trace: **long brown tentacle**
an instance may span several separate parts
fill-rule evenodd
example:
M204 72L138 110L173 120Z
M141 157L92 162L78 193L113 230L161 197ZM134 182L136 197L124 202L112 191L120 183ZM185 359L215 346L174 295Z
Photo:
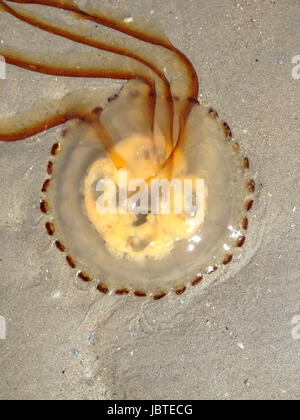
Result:
M52 24L50 24L20 11L17 11L9 6L2 0L0 0L1 5L3 10L18 19L47 32L53 34L69 39L75 42L90 46L97 49L114 53L131 58L147 66L162 80L164 88L164 93L168 106L168 110L169 110L167 118L169 118L168 127L168 131L166 134L166 140L168 143L170 150L170 145L173 145L173 132L174 106L170 84L165 75L158 67L145 58L127 49L112 45L80 35L76 34L70 30L62 29ZM151 117L151 122L152 128L154 131L154 111ZM153 106L155 109L155 96L152 97L153 102Z
M149 100L155 95L155 87L152 80L142 75L138 75L134 72L126 70L122 70L82 68L62 68L53 64L48 64L32 61L14 54L2 51L1 53L5 58L7 63L23 68L27 70L44 74L67 77L92 78L106 78L124 80L138 79L149 86L150 91ZM116 167L119 168L123 166L124 160L114 152L113 142L104 127L96 124L95 120L91 121L87 118L87 114L75 112L66 112L68 113L53 116L25 130L18 131L12 134L0 133L0 141L10 142L24 139L44 131L46 127L51 128L62 124L71 119L80 119L91 124L98 134L102 133L103 137L99 137L100 141L104 142L104 147L108 154L112 159Z
M44 5L71 11L78 14L81 18L86 19L118 31L143 41L154 45L158 45L171 51L172 51L183 64L189 76L190 84L189 94L180 119L180 124L179 137L176 146L179 148L186 121L193 107L193 100L196 101L198 97L199 88L198 83L198 76L192 64L189 59L168 40L161 37L157 37L153 35L149 35L139 30L130 27L123 22L122 22L109 18L98 13L92 15L81 10L73 1L57 0L13 0L11 2L27 4L37 4Z
M158 37L144 33L139 30L131 28L117 20L96 14L89 14L83 11L73 2L62 0L11 0L16 3L31 4L39 4L64 9L76 13L80 18L90 20L100 24L111 28L133 37L152 44L161 46L173 52L185 66L190 79L189 94L181 113L179 120L179 134L176 146L172 149L170 154L163 165L163 169L167 167L172 171L173 157L176 150L182 148L182 140L186 122L198 95L198 78L195 69L185 55L176 48L166 39L162 37ZM61 30L57 28L57 34L63 36L67 33L63 34ZM34 25L46 30L46 26ZM94 42L86 39L89 45ZM67 38L75 40L68 34ZM5 6L2 0L1 0L2 8ZM76 75L72 73L72 77L76 77ZM29 70L33 70L31 65ZM83 77L92 77L90 76L80 76ZM77 38L75 41L80 42ZM59 75L64 75L62 74L55 73ZM131 57L135 59L138 57ZM154 99L155 95L152 96ZM72 71L69 74L71 75Z

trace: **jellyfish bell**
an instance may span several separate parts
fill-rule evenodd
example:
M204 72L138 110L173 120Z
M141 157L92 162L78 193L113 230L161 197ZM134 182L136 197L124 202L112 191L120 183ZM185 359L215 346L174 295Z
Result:
M59 53L43 55L37 52L19 52L1 45L0 51L9 63L31 71L66 77L126 79L120 92L106 99L100 89L75 92L58 101L41 101L26 113L0 121L0 141L13 141L22 140L55 126L66 124L60 139L53 145L41 194L40 208L45 217L46 231L77 276L86 283L93 281L98 291L104 294L111 292L121 295L134 294L139 297L153 296L158 301L172 290L178 295L184 293L188 285L195 286L231 262L245 244L248 227L248 213L253 206L255 183L249 174L249 160L235 141L228 125L220 120L216 111L201 106L198 101L198 79L192 64L157 28L137 20L128 25L113 13L92 6L90 1L82 11L73 1L47 1L48 6L63 9L90 23L108 27L120 35L111 38L104 32L101 41L95 28L87 30L77 22L69 27L62 19L54 23L46 17L7 4L0 0L1 11L42 30L98 50L94 54L90 51L88 55L69 54L67 58ZM110 201L113 212L99 212L101 201ZM18 0L14 2L45 4L43 0ZM120 173L126 173L129 188L125 188ZM113 194L106 195L105 187L109 181ZM171 194L155 196L155 192L165 190ZM168 67L168 77L165 73L162 67ZM179 186L190 185L189 191ZM118 38L124 35L129 39Z
M55 169L46 196L49 212L55 224L55 236L65 245L77 267L82 271L89 274L89 278L101 282L107 291L132 290L156 295L160 291L174 289L181 284L187 285L201 273L211 274L230 260L240 247L238 242L244 237L242 222L246 215L245 203L249 194L247 187L248 171L244 165L243 155L230 138L222 123L213 117L211 111L201 106L194 107L188 120L181 146L173 156L172 167L172 178L181 180L197 178L203 180L203 203L197 214L175 214L174 210L167 214L136 214L129 212L124 214L120 211L120 199L116 200L116 212L112 214L98 214L96 186L101 180L109 179L114 183L116 193L120 186L119 173L126 170L128 184L133 179L147 180L155 173L155 180L166 179L167 167L158 168L159 159L150 151L153 145L151 132L142 115L132 112L132 104L127 96L129 91L136 88L136 82L129 82L115 100L113 106L109 102L103 113L103 123L114 139L114 150L125 163L121 170L115 166L111 158L106 154L101 141L89 134L90 127L79 124L62 139L59 152L55 157L54 163ZM158 156L164 152L164 142L160 138L154 142ZM174 201L176 195L170 194ZM124 102L123 94L128 98Z

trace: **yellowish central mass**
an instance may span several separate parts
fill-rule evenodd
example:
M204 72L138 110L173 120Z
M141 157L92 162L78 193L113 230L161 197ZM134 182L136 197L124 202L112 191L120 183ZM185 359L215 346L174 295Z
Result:
M84 197L87 216L104 240L109 251L115 256L119 258L125 257L130 260L142 263L146 258L161 259L168 255L180 240L188 239L196 233L203 221L205 212L205 203L194 213L186 214L183 206L183 214L175 214L174 205L179 200L183 201L183 195L179 195L175 188L171 188L170 201L170 211L164 215L165 202L159 201L160 214L151 214L151 209L149 208L148 214L134 214L129 211L125 214L121 214L118 198L116 202L116 214L100 214L97 207L97 201L101 193L96 191L99 181L108 179L113 181L117 192L119 192L120 172L114 165L110 158L103 157L93 163L89 169L84 182ZM124 158L127 163L126 167L121 170L126 171L128 184L135 179L148 180L149 192L151 190L149 178L155 175L164 158L164 143L162 139L155 139L155 152L150 138L141 136L133 136L118 143L115 149L118 154ZM184 156L177 154L172 169L172 179L195 179L195 176L187 175ZM155 178L161 180L163 175L160 171L160 176ZM203 185L203 197L207 196ZM129 192L128 197L133 194Z

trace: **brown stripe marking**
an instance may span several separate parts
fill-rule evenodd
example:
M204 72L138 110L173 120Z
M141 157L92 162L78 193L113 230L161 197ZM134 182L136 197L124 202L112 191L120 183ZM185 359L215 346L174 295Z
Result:
M184 286L179 286L181 287L177 287L175 290L176 295L181 295L186 291L186 287Z
M229 126L226 122L223 122L222 125L223 130L226 137L231 139L232 137L232 132Z
M199 100L195 98L191 97L187 99L189 100L188 101L193 104L196 105L200 105Z
M92 281L89 275L83 272L79 272L81 273L77 273L79 274L77 275L79 279L80 279L84 282L90 282Z
M154 301L155 299L156 301L161 299L165 297L167 293L163 291L161 292L160 292L154 295L153 297Z
M76 267L76 265L73 259L69 254L66 258L66 260L69 265L72 269L75 269Z
M111 96L107 99L110 104L112 102L119 98L119 96L120 95L116 94L112 96Z
M228 264L232 261L233 257L233 255L231 254L227 254L224 259L223 261L223 265L227 265Z
M255 191L256 185L254 180L253 179L249 181L248 184L248 189L250 193L254 193Z
M245 217L242 221L242 227L244 230L248 230L249 221L247 217Z
M238 143L236 141L233 145L233 148L236 153L238 153L240 149L240 147Z
M103 284L104 283L99 283L97 286L97 290L103 294L107 294L108 292L108 287Z
M51 151L51 155L55 156L59 153L60 149L61 148L59 143L55 143L52 147Z
M48 234L49 236L53 236L55 232L55 227L53 223L49 222L47 222L45 226Z
M191 283L192 286L195 286L202 282L203 278L203 276L201 275L199 276L197 276Z
M218 266L214 265L212 268L211 266L212 270L211 271L207 271L207 274L210 274L208 275L212 274L218 270Z
M55 243L56 246L58 250L62 251L60 252L65 252L66 250L66 248L58 239Z
M135 290L134 293L135 296L140 297L146 297L147 295L147 293L143 291L139 290Z
M246 238L247 237L243 236L239 238L236 242L237 247L241 247L245 244Z
M115 294L119 296L126 295L130 294L129 293L129 290L125 288L124 289L120 289L115 291Z
M250 163L248 157L245 157L243 161L243 165L245 169L249 169L250 167Z
M40 209L42 213L47 214L49 210L49 206L47 202L48 201L42 200L40 203Z
M252 209L254 202L254 200L250 200L246 202L245 205L246 210L249 211Z
M100 115L103 110L103 108L99 106L99 107L94 108L92 112L94 114L98 116L100 116Z
M217 120L219 117L218 112L216 111L212 108L210 108L208 112L211 118L214 118L212 119Z
M53 162L49 161L47 167L47 171L48 175L52 175L53 173L53 166L54 166Z
M46 179L48 180L45 180L44 185L43 183L42 190L40 190L44 193L46 193L50 185L50 179Z

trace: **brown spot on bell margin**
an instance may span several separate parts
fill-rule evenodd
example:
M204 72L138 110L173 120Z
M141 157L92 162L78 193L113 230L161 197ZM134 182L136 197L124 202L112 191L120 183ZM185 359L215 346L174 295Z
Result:
M48 175L52 175L53 173L53 164L54 166L53 162L49 161L47 167L47 171Z
M256 185L254 180L250 180L248 183L248 189L250 193L254 193L255 191L255 189Z
M109 293L108 292L108 290L107 285L106 287L103 283L99 283L97 287L97 290L102 293L105 294Z
M212 119L213 118L215 120L217 120L219 117L218 113L212 108L210 108L208 112Z
M198 99L190 97L189 99L188 97L188 101L193 104L196 105L200 105L200 103Z
M231 254L227 254L224 259L223 262L224 266L225 265L229 264L232 260L233 259L233 255Z
M124 289L120 289L115 291L115 294L120 296L123 295L127 295L129 294L129 290L125 288Z
M72 269L75 269L76 268L76 264L74 262L73 258L71 256L67 256L66 259L67 262Z
M99 115L100 115L103 110L103 108L101 107L96 107L92 112L94 113L92 114Z
M223 122L222 126L224 133L226 137L231 139L232 137L232 132L229 126L226 122Z
M135 296L140 297L146 297L147 295L147 293L143 291L139 290L135 290L134 293Z
M202 282L203 278L203 276L197 276L191 283L192 286L196 286L197 285L201 282Z
M237 247L241 247L245 244L246 238L247 237L243 236L239 238L236 242Z
M238 143L236 141L233 145L233 148L236 153L238 153L240 149L240 147Z
M50 184L50 180L48 178L46 181L45 179L44 185L43 183L42 190L40 190L44 193L47 192L48 189Z
M248 157L245 157L243 161L243 165L245 169L249 169L250 167L250 163Z
M53 223L49 222L47 222L45 226L47 231L48 235L53 236L55 232L55 227Z
M159 300L165 297L166 296L166 292L161 292L159 293L154 295L153 298L155 300Z
M60 145L59 143L55 143L52 147L51 151L51 155L55 156L56 155L59 153L60 149Z
M214 265L215 266L212 266L210 270L207 271L207 274L212 274L218 270L218 266Z
M109 103L112 102L118 98L120 96L117 94L114 95L108 98L108 101Z
M246 202L245 205L246 210L249 211L252 209L254 202L254 200L250 200Z
M55 243L56 246L58 250L62 251L60 252L65 252L66 248L61 242L57 240Z
M247 217L243 219L242 222L242 228L245 230L249 229L248 228L249 222Z
M81 272L77 274L78 278L85 282L91 282L91 280L90 276L85 273Z
M175 293L178 295L182 295L186 290L186 287L185 286L181 286L175 289Z
M40 209L42 213L47 214L49 209L49 205L48 205L47 201L44 200L40 202Z

